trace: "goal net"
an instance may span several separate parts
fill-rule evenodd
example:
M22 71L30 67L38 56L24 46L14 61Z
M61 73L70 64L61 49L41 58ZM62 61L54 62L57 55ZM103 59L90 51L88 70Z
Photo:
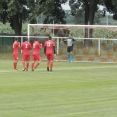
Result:
M48 36L52 36L52 38L55 42L56 44L56 48L59 60L67 60L67 46L65 42L65 39L68 38L68 34L71 33L72 37L75 39L74 43L74 47L73 52L75 56L75 60L78 61L95 61L110 62L117 61L116 53L117 51L117 26L101 25L70 25L52 24L28 24L28 38L32 40L34 39L32 38L38 38L40 42L44 43L47 40Z

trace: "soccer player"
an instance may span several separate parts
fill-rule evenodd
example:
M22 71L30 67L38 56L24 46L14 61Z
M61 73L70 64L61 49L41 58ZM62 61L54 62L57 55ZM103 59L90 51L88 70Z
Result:
M67 35L69 36L66 41L67 41L67 48L68 58L68 62L74 62L73 47L73 43L74 39L72 38L71 34Z
M39 43L37 38L36 40L35 38L35 42L33 44L33 58L32 67L32 71L34 71L39 65L41 61L40 51L42 48L42 44Z
M15 40L13 44L13 55L14 63L13 61L14 70L17 71L18 71L17 68L18 59L19 53L20 43L18 42L18 38L15 38Z
M25 42L23 42L21 46L22 52L22 61L23 67L23 71L26 71L24 70L28 71L29 64L30 58L30 51L32 48L30 42L28 41L28 37L27 39L26 37Z
M54 56L56 56L55 47L55 43L50 39L52 39L50 35L48 39L44 44L44 52L47 58L47 71L52 71L53 68L53 64Z

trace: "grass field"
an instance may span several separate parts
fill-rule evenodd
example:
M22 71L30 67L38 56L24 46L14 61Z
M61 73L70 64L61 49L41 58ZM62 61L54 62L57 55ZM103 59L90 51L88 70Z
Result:
M12 60L0 60L0 117L117 117L117 64L113 63L79 63L55 62L53 72L46 72L46 62L42 61L41 65L39 67L37 72L32 72L30 69L27 73L22 71L22 65L20 60L18 66L19 72L13 72Z

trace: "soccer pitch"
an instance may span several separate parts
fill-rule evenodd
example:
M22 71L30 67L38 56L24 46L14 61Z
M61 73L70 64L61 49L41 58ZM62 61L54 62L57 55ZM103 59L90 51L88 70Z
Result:
M117 64L113 63L81 63L77 62L73 63L63 62L54 62L53 72L46 72L46 62L43 60L39 67L37 72L32 72L29 68L29 72L22 72L22 64L19 60L18 67L19 71L15 72L13 69L12 60L0 60L0 117L116 117L117 115Z

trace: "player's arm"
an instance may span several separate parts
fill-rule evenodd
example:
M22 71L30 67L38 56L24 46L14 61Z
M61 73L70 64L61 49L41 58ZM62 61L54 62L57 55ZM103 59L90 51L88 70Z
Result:
M21 46L21 50L23 50L23 43Z
M40 44L40 49L42 49L42 44Z
M63 39L64 42L68 41L66 40L68 39Z
M73 39L72 37L72 41L75 41L74 37Z
M56 54L55 47L55 43L53 41L53 50L55 56Z
M30 43L30 50L32 50L32 46L30 42L29 45Z
M20 42L18 42L18 46L20 49Z
M55 47L54 45L53 48L54 54L56 54Z

